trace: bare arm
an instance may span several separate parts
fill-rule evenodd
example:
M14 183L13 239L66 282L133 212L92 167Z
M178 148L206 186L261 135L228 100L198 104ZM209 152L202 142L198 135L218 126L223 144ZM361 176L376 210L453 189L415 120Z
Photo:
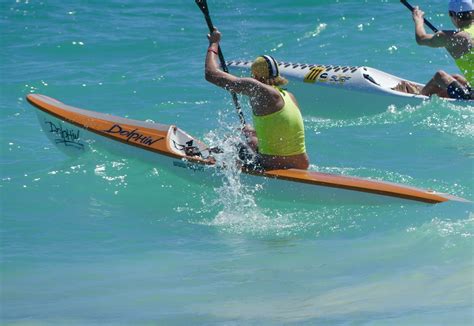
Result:
M218 86L236 93L243 94L250 97L251 104L253 109L256 114L269 114L283 107L284 103L278 91L272 87L261 82L253 78L240 78L221 70L218 62L217 62L219 43L221 36L220 32L216 29L208 36L210 43L206 57L205 66L205 76L206 80Z
M434 34L430 34L426 33L424 26L424 12L417 7L415 7L413 11L413 18L415 25L415 35L417 44L424 46L435 47L433 48L445 47L448 45L449 37L446 32L440 31Z
M205 66L205 76L206 80L218 86L231 91L249 96L256 96L256 95L261 87L259 82L251 78L240 78L225 72L220 69L220 65L217 61L219 44L221 36L220 31L216 30L208 36L210 43L206 57Z
M243 94L249 96L256 96L259 86L256 80L254 80L251 78L240 78L233 75L225 72L220 69L218 64L215 59L216 55L211 51L208 51L206 58L205 71L205 76L206 80L218 86L236 93Z

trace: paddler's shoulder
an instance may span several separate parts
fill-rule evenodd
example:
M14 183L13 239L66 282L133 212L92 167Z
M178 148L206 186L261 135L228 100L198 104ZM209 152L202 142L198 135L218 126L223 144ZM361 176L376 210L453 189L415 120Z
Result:
M278 89L279 94L281 94L285 97L290 97L295 104L299 107L299 105L296 98L293 93L292 93L285 88L277 87L278 86L273 86L277 91Z
M471 50L473 46L473 43L471 35L465 31L455 31L451 37L450 36L449 41L446 48L455 60L459 58Z
M299 107L298 101L297 100L293 93L286 91L287 93L296 105Z
M456 38L462 38L471 39L472 37L468 31L464 30L456 30L451 36L451 37Z

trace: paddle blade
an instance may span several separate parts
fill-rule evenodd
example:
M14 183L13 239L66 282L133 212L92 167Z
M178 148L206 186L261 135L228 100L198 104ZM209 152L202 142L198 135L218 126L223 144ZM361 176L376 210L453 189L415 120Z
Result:
M208 11L207 1L205 0L195 0L196 3L201 10L205 15L209 15L209 9Z

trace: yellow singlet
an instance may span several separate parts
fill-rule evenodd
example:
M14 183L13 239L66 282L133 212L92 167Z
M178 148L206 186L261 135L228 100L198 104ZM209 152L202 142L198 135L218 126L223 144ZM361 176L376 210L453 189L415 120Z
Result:
M471 86L472 87L474 87L474 44L473 46L469 52L465 54L461 57L455 60L456 64ZM474 24L470 24L472 25L468 28L462 30L468 33L471 37L471 39L474 39Z
M284 105L282 109L269 115L259 116L253 115L253 120L258 142L259 153L267 155L280 156L288 156L306 153L305 144L304 125L302 116L298 108L288 93L279 88L274 87L280 91L284 101Z

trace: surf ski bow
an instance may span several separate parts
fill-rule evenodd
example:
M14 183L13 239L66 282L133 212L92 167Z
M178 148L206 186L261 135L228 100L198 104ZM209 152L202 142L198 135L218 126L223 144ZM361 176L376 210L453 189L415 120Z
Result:
M26 99L35 107L43 132L60 149L70 155L79 155L95 148L103 148L123 156L138 158L156 165L192 182L202 185L220 185L222 179L219 175L219 169L212 155L217 156L204 143L194 138L176 126L133 120L73 107L46 96L37 94L29 94ZM419 189L402 185L373 180L294 169L282 170L258 171L242 168L241 181L254 186L257 190L256 195L268 196L272 199L294 202L329 204L378 204L402 202L407 203L425 203L434 204L449 201L463 201L463 199L433 191Z
M349 66L293 63L279 62L278 64L281 75L289 80L288 89L294 93L301 107L303 114L331 118L339 118L343 119L383 113L392 105L399 109L409 105L416 106L429 99L427 96L411 94L398 91L392 89L402 81L409 82L421 88L425 85L401 78L373 68L361 66ZM231 72L238 75L249 76L252 61L228 61L228 66ZM443 98L446 102L462 106L474 106L474 100L458 100Z

